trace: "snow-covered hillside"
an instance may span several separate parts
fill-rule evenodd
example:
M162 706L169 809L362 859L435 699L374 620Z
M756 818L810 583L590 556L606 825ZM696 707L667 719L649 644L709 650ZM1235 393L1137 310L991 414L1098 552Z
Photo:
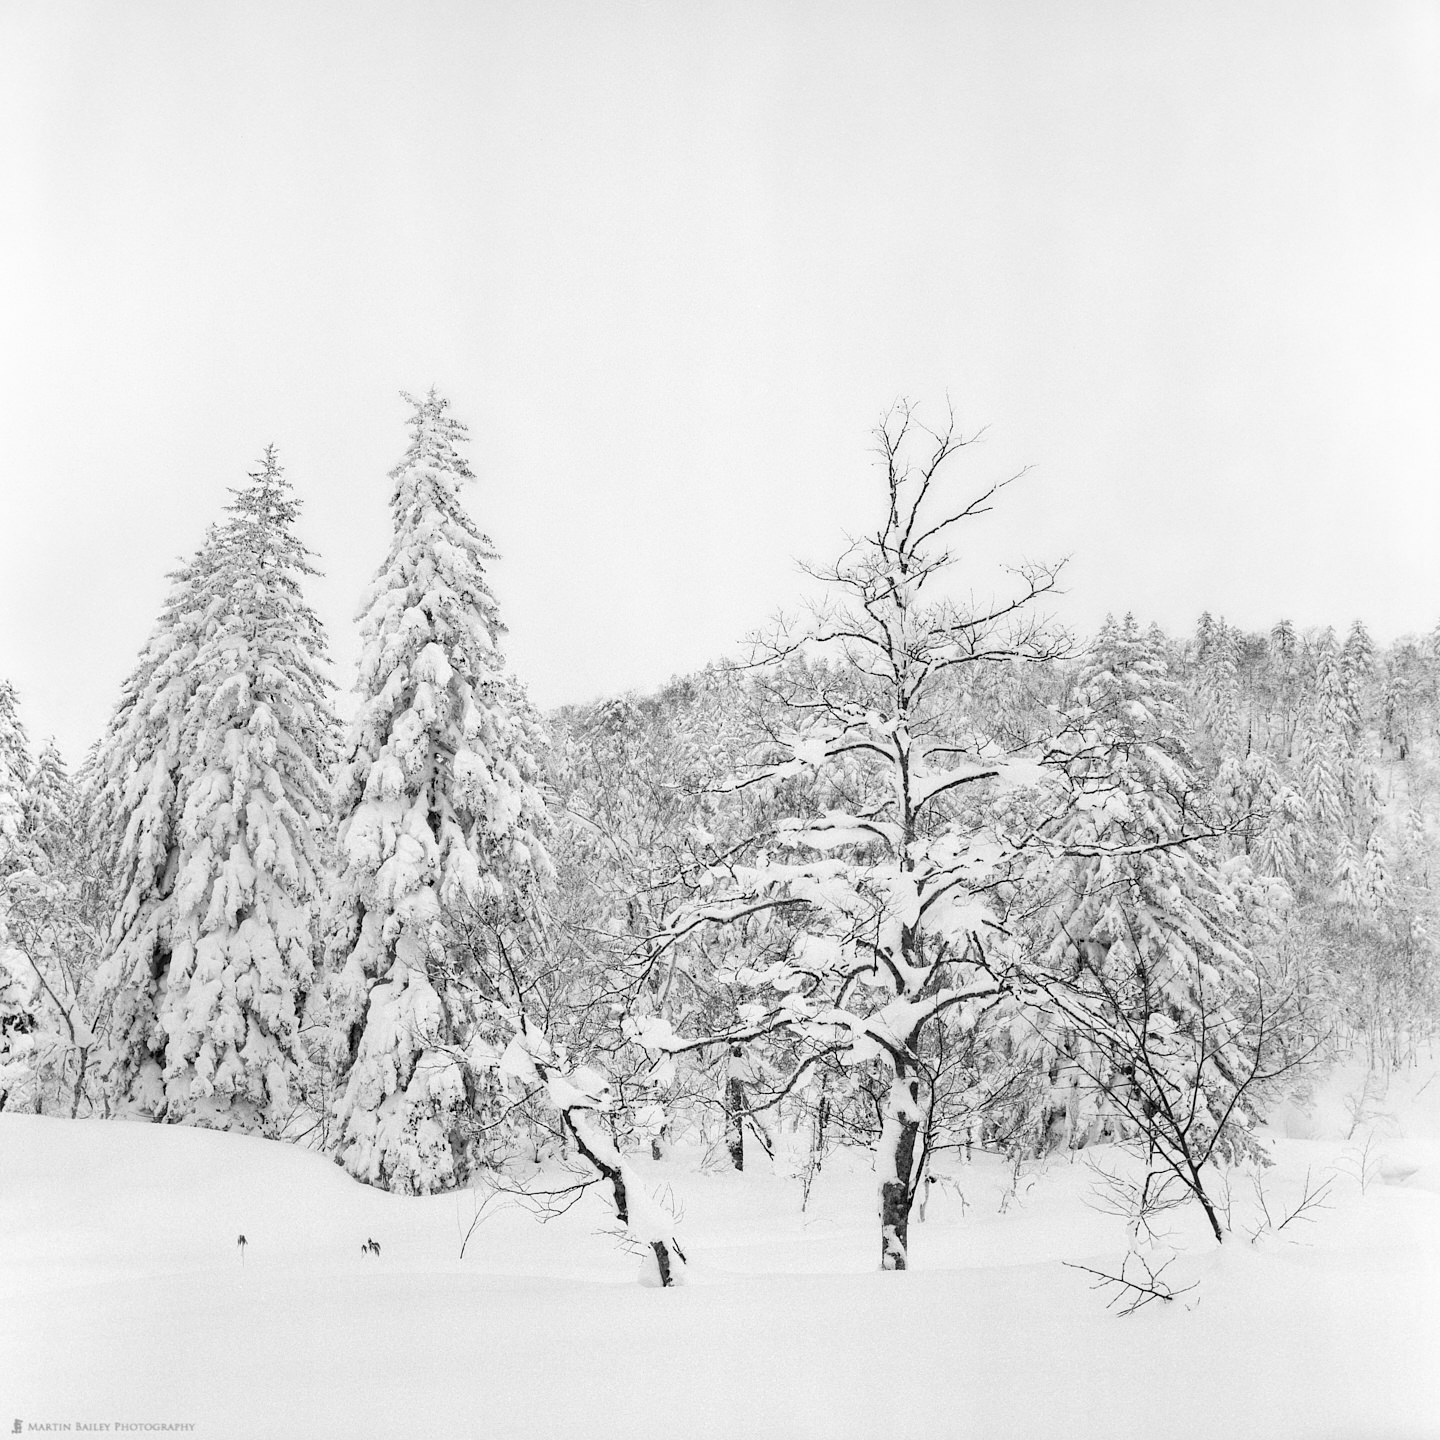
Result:
M1124 1223L1086 1204L1096 1181L1084 1152L1016 1173L992 1155L955 1166L914 1228L911 1273L876 1272L873 1176L864 1157L838 1155L816 1183L807 1212L783 1162L768 1172L704 1174L694 1154L638 1166L663 1200L684 1209L679 1233L692 1260L689 1285L669 1292L636 1285L637 1261L619 1248L598 1195L548 1225L492 1201L460 1259L475 1192L407 1199L361 1186L321 1156L274 1142L167 1126L0 1114L0 1420L57 1428L188 1425L201 1437L439 1436L532 1437L930 1436L1343 1437L1440 1434L1440 1072L1435 1060L1371 1093L1356 1124L1361 1073L1334 1074L1314 1106L1280 1115L1264 1191L1277 1221L1300 1197L1306 1177L1335 1176L1325 1209L1251 1243L1259 1217L1249 1179L1233 1187L1234 1233L1221 1251L1206 1239L1200 1215L1173 1215L1177 1258L1166 1278L1197 1289L1119 1320L1070 1261L1113 1270L1125 1251Z

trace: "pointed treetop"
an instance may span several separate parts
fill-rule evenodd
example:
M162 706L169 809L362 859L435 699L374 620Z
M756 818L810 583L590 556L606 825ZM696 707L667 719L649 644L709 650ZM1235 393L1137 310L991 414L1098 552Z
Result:
M249 485L230 489L233 499L226 510L235 518L230 522L277 525L289 525L298 517L301 506L279 460L277 446L272 442L264 448L259 469L248 472Z
M227 509L227 519L219 531L219 538L237 572L235 579L240 584L259 581L259 571L278 570L285 573L278 583L292 601L300 600L299 576L318 576L313 554L293 531L303 506L278 459L278 448L272 443L265 447L259 468L248 473L249 485L231 490L233 498ZM272 576L265 584L277 584Z
M1363 620L1355 619L1347 636L1342 652L1342 656L1347 669L1353 672L1363 674L1367 673L1371 667L1375 647Z
M1183 753L1184 720L1180 709L1178 685L1170 676L1163 634L1155 625L1143 631L1132 613L1119 624L1109 615L1096 637L1078 678L1081 701L1102 721L1111 738L1160 744L1163 749Z
M391 478L398 480L407 470L419 463L428 462L433 468L455 476L457 480L475 478L459 447L469 440L468 428L462 422L448 414L449 402L432 387L424 398L417 398L407 392L401 392L403 399L414 408L409 423L412 434L411 442L404 457L391 473Z
M1214 639L1215 629L1215 622L1209 611L1205 610L1201 614L1198 620L1195 639L1196 660L1204 660Z
M0 750L16 767L17 774L23 775L28 769L29 742L27 733L19 715L19 702L17 693L12 683L0 678Z

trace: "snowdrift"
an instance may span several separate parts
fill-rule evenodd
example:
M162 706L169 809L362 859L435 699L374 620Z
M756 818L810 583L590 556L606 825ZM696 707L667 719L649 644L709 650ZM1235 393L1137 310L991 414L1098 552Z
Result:
M192 1434L203 1437L689 1437L1104 1437L1440 1437L1440 1081L1434 1064L1372 1090L1356 1116L1363 1075L1336 1075L1319 1103L1276 1117L1275 1166L1261 1177L1273 1215L1297 1201L1307 1174L1333 1176L1328 1203L1310 1220L1248 1238L1260 1218L1249 1178L1233 1187L1233 1237L1218 1251L1195 1216L1175 1217L1171 1278L1196 1289L1120 1320L1068 1261L1113 1270L1127 1248L1123 1222L1089 1205L1095 1179L1084 1154L1015 1169L982 1155L934 1187L904 1275L875 1271L874 1179L861 1155L836 1156L800 1213L800 1184L779 1165L761 1174L702 1173L695 1155L636 1165L662 1204L683 1207L680 1234L694 1264L683 1290L642 1289L598 1194L545 1225L518 1206L491 1202L459 1255L482 1196L472 1192L406 1200L358 1185L323 1157L276 1143L172 1127L0 1114L0 1429Z

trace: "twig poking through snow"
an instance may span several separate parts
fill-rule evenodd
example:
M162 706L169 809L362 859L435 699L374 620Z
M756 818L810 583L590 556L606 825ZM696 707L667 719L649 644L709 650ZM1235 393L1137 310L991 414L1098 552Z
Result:
M1259 1175L1255 1176L1253 1181L1255 1192L1264 1220L1250 1234L1251 1244L1255 1243L1263 1233L1270 1231L1279 1232L1293 1221L1302 1220L1309 1224L1315 1218L1309 1211L1319 1208L1328 1208L1327 1196L1335 1178L1333 1174L1326 1176L1320 1183L1312 1185L1311 1171L1307 1168L1302 1196L1298 1204L1281 1218L1277 1223L1271 1215L1267 1196Z
M1197 1288L1198 1281L1178 1290L1171 1289L1163 1280L1164 1273L1173 1262L1173 1257L1157 1267L1152 1267L1144 1257L1133 1251L1126 1255L1118 1275L1070 1262L1062 1262L1068 1268L1074 1268L1097 1278L1091 1289L1099 1290L1114 1286L1114 1293L1107 1302L1106 1309L1112 1308L1122 1301L1128 1301L1117 1313L1121 1316L1128 1316L1155 1300L1170 1302L1177 1297ZM1126 1273L1133 1260L1143 1273L1139 1278L1133 1278Z

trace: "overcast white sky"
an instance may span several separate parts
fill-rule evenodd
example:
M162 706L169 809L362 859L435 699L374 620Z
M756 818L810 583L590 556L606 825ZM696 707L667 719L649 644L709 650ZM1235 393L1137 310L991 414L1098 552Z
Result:
M1368 622L1384 640L1440 620L1439 9L1432 3L844 3L176 4L0 0L0 673L16 683L33 739L54 732L74 764L97 733L158 609L170 570L272 439L306 501L303 531L327 572L313 592L348 686L356 603L386 544L388 472L406 443L400 389L439 385L474 434L471 509L503 553L495 575L514 664L543 706L658 682L719 655L801 590L795 559L824 560L876 513L867 431L900 393L991 428L966 463L977 483L1028 462L1037 468L977 537L976 560L1073 557L1062 616L1083 629L1113 607L1187 629L1205 606L1246 625Z

